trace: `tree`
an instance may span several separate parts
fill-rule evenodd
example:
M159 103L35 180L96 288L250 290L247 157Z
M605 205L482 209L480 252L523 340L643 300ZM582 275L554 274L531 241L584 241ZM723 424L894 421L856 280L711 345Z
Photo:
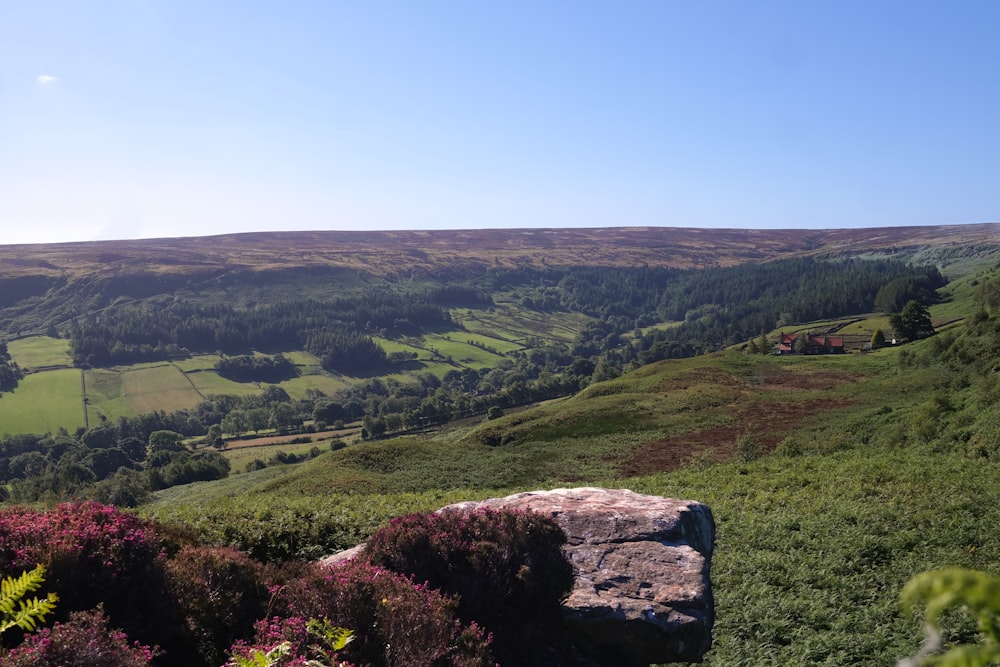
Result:
M881 347L885 344L885 335L881 329L876 329L873 333L870 341L872 349L877 349Z
M757 340L757 344L760 354L770 354L771 350L771 344L766 334L763 330Z
M219 424L213 424L207 429L206 441L209 445L217 449L225 449L225 442L222 436L223 431Z
M928 309L917 301L911 300L904 307L901 312L892 314L890 318L890 323L898 337L909 340L914 340L932 335L934 330Z
M794 350L796 353L803 354L807 353L809 348L808 341L809 335L806 333L800 333L796 338L794 342Z
M182 442L183 436L179 433L167 430L159 430L151 433L148 440L149 449L150 453L161 451L183 451L184 449Z

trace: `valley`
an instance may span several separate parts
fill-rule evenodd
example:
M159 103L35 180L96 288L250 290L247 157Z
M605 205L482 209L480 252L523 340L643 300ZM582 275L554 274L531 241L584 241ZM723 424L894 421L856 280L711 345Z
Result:
M0 321L11 366L24 375L0 397L1 469L7 501L45 504L83 496L130 507L207 544L234 547L262 561L312 560L360 542L397 515L534 488L601 486L702 501L712 508L719 528L712 573L718 618L708 665L885 665L918 651L921 624L900 611L899 593L910 576L936 567L961 566L1000 574L1000 352L1000 230L997 225L817 231L615 230L291 234L17 247L0 259ZM843 354L774 354L781 334L842 337ZM925 310L934 334L892 342L900 311L912 301Z

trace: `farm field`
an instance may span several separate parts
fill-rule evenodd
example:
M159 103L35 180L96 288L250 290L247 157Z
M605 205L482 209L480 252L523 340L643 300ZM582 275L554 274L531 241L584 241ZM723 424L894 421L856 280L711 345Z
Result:
M72 432L84 424L81 378L81 371L77 369L61 369L26 375L14 391L0 396L0 434L35 433L57 432L61 426Z
M459 342L468 343L470 342L487 348L495 350L501 354L523 350L524 346L518 343L503 338L464 331L452 333L448 333L448 337Z
M296 399L305 398L309 390L319 390L329 395L346 388L353 384L348 380L322 373L306 374L281 382L277 385L285 390L291 398ZM221 393L234 393L232 392L217 392Z
M116 369L89 369L84 372L88 402L88 411L90 422L95 425L103 417L108 419L135 416L135 411L128 398L125 394L123 372Z
M212 395L234 395L239 396L252 395L259 392L259 388L255 385L247 383L240 383L229 380L220 376L212 370L201 370L184 374L189 383L188 387L194 391L200 398Z
M498 300L497 306L489 310L454 309L453 315L468 331L486 336L498 336L517 344L523 344L530 338L537 338L554 341L571 342L577 334L592 319L579 313L558 312L548 313L539 313L520 308L510 302L502 302Z
M215 355L195 355L188 358L172 360L170 363L186 373L191 373L197 371L210 371L214 369L216 363L220 358Z
M45 336L35 336L8 342L8 350L13 360L26 370L44 367L57 366L69 366L72 362L69 352L70 342L65 339L52 338Z
M315 447L320 449L324 452L329 451L330 438L326 436L315 436L318 440L309 443L265 445L261 446L232 448L223 450L222 454L230 463L233 473L242 473L247 469L247 465L257 460L265 462L282 452L289 454L300 455L308 453Z
M396 340L376 336L372 339L379 344L387 354L402 352L416 354L418 360L422 361L434 359L434 355L424 347L420 347Z
M424 337L427 347L433 352L462 366L479 369L484 368L493 368L503 356L481 348L462 342L464 333L458 334L450 332L442 334L429 334Z
M183 409L193 408L203 397L190 382L187 375L174 365L164 364L127 370L122 373L123 391L131 408L138 414L162 410L168 412Z

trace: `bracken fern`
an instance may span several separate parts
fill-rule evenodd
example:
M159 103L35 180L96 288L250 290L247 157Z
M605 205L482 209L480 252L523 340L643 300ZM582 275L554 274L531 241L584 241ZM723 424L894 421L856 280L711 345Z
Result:
M44 582L45 567L40 564L31 571L25 571L18 577L7 577L0 581L0 634L14 627L19 627L26 631L33 631L44 618L54 610L58 597L53 593L49 593L45 599L25 599L28 594L37 590Z

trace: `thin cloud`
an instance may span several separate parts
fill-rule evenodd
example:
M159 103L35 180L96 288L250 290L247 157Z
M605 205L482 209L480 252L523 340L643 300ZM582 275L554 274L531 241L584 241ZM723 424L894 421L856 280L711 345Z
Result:
M57 77L51 75L45 74L41 74L36 77L36 83L43 86L47 86L53 84L57 81Z

